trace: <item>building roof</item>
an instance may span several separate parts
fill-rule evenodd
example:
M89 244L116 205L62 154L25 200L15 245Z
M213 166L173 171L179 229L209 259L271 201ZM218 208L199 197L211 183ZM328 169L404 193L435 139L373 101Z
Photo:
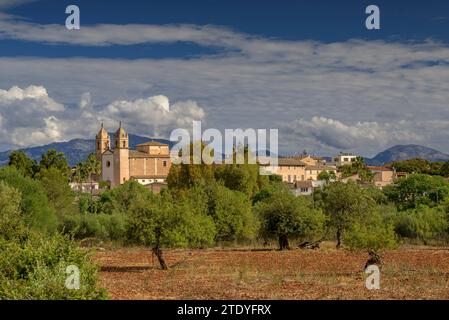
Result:
M98 139L105 139L105 140L109 139L109 135L107 131L104 128L103 122L101 125L101 128L98 133L96 137Z
M390 167L384 166L367 166L367 168L371 171L392 171L394 170Z
M304 180L306 181L299 181L295 182L295 187L298 188L313 188L313 185L312 181L308 180Z
M129 150L129 158L170 158L170 155L168 154L162 154L154 155L144 152L136 150Z
M305 163L297 159L293 158L278 158L278 166L304 166L305 168L306 164Z
M136 145L139 146L168 146L168 144L161 143L156 141L151 141L144 143Z
M334 171L337 170L333 167L322 165L307 165L306 168L306 170L327 170Z
M168 176L158 175L135 175L137 176L132 176L129 178L134 179L166 179L167 177Z

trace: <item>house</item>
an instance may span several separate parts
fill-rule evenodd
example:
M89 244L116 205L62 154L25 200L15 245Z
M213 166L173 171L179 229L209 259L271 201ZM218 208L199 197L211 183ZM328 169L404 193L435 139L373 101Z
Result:
M334 157L333 156L332 162L334 165L338 167L339 166L351 164L352 162L356 161L357 157L357 156L350 153L343 153L341 152L340 154Z
M393 183L396 178L396 174L394 169L390 167L384 166L368 166L367 168L372 172L374 176L373 181L375 186L382 188L389 185Z
M334 167L324 165L322 161L317 157L305 156L307 157L294 157L278 158L278 162L276 166L270 165L265 165L264 167L265 171L274 174L278 175L282 177L282 181L289 183L293 183L299 181L318 180L318 175L323 171L332 171L336 174L336 168Z
M292 192L296 195L294 196L299 196L312 195L314 191L314 187L312 181L308 180L310 181L301 181L295 182L292 186Z

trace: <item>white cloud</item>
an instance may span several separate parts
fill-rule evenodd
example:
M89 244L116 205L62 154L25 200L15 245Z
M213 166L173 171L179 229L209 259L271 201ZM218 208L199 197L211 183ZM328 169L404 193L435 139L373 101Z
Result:
M204 119L206 111L209 126L220 129L229 128L285 128L280 137L285 152L312 148L317 152L333 152L341 148L354 149L363 154L375 152L394 143L418 142L449 153L448 123L441 119L449 119L447 80L449 76L449 46L428 39L425 43L352 40L334 43L325 43L313 41L287 41L257 37L214 26L176 25L107 25L83 26L79 32L68 32L62 25L40 25L3 16L0 20L0 37L48 43L62 43L91 46L124 45L151 43L193 42L199 45L224 49L222 54L186 59L142 59L138 60L73 58L58 59L36 58L0 58L0 88L16 85L26 88L32 83L38 83L47 88L53 99L66 105L64 111L45 112L45 117L55 115L60 123L66 119L83 121L86 125L69 122L62 137L93 134L91 124L100 119L111 124L120 118L130 127L129 131L149 135L165 135L167 131L180 126L191 127L191 119ZM3 125L11 123L10 127L21 126L21 122L4 116ZM167 98L154 95L161 92L178 102L170 106ZM44 117L39 118L42 128L46 127ZM41 108L51 108L51 102L46 102ZM18 102L17 93L8 92Z
M19 6L24 4L34 2L38 0L1 0L0 3L0 9L5 9L7 8Z
M178 102L170 106L169 99L166 96L160 95L132 101L121 100L113 102L100 111L98 117L103 120L108 126L112 127L116 126L118 118L126 124L130 124L132 132L145 135L151 135L154 137L168 137L173 129L178 128L188 128L192 126L192 120L204 120L205 116L204 110L198 106L196 102L192 101Z
M30 86L25 88L14 87L8 90L0 90L0 133L2 133L1 145L13 145L21 147L39 145L57 141L64 141L78 137L93 137L98 129L100 122L104 121L110 130L114 130L121 119L125 124L133 124L129 131L136 134L149 135L160 135L167 137L173 128L182 127L190 123L194 120L202 120L205 116L204 111L193 101L180 101L170 106L168 98L160 95L132 101L121 100L115 101L108 105L92 105L90 93L84 93L77 108L68 108L51 98L43 86Z
M316 116L309 119L299 119L283 127L282 130L288 140L306 144L311 151L318 150L325 150L330 153L335 153L341 151L349 151L359 153L363 150L362 155L372 156L386 148L398 144L422 144L426 145L430 141L444 141L449 139L449 120L402 120L395 122L368 122L344 123L340 121L323 117Z

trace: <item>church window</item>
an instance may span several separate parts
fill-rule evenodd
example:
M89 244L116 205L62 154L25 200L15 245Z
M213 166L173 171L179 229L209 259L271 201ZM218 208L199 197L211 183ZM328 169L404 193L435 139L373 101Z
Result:
M109 167L111 166L111 162L109 161L106 162L106 167L110 168Z
M163 167L166 167L167 165L167 161L163 161Z

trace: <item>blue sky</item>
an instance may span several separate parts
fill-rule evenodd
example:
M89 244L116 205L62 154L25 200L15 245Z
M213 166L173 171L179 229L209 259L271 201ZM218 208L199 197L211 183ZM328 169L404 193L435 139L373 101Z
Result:
M340 151L351 151L370 156L394 144L418 143L449 152L449 90L449 1L439 1L225 1L124 1L0 0L0 149L35 145L93 135L101 120L112 129L121 118L132 133L165 137L176 127L188 127L192 120L202 120L205 127L224 128L279 128L281 152L292 153L304 150L327 155ZM81 11L81 30L65 30L65 7L70 4L77 4ZM365 29L365 7L370 4L378 4L381 14L381 30Z

